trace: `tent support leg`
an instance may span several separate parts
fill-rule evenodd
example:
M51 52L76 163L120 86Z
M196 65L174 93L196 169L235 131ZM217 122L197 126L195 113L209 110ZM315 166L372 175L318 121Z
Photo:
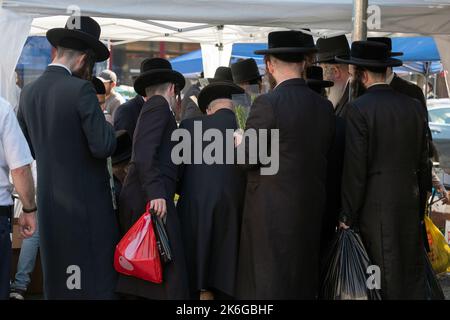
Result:
M368 0L353 0L353 29L352 40L354 41L367 40L367 18Z

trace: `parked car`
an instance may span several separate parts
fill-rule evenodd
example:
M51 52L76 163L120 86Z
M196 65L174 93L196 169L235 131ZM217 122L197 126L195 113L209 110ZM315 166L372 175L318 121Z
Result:
M429 125L434 143L438 152L440 167L445 168L450 168L450 99L432 99L427 101L429 118Z

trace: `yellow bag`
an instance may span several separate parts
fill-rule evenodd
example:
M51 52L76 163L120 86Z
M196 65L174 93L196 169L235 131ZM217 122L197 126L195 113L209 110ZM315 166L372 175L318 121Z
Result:
M438 228L434 224L427 214L424 219L425 223L430 251L428 254L430 260L433 268L436 274L446 272L448 267L450 270L450 248L446 241L444 236Z

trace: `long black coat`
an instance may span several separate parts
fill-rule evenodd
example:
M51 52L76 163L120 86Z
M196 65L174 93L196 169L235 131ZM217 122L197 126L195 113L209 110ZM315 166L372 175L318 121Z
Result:
M402 93L410 97L419 101L424 109L426 115L427 123L427 131L430 144L428 148L428 154L429 158L433 158L432 137L431 130L429 129L428 120L428 113L426 105L426 100L422 90L416 85L399 77L395 74L390 84L391 88L392 88L397 92ZM429 245L427 236L425 224L422 220L422 231L426 250L429 251ZM427 179L430 184L429 188L431 188L432 174L432 161L429 161L428 177Z
M116 274L113 268L113 260L114 248L118 240L118 227L113 209L106 160L114 151L116 144L114 131L111 125L107 123L98 103L95 91L91 83L72 76L63 67L49 66L42 76L22 90L18 115L20 123L37 162L38 171L37 182L37 197L39 213L40 242L44 281L45 296L49 299L112 299L116 283ZM79 266L81 273L81 290L69 290L65 282L73 272L68 273L68 266Z
M341 190L343 167L343 163L345 144L345 121L349 100L349 92L350 82L348 82L345 88L342 96L334 110L336 117L336 131L333 145L330 154L327 175L327 186L326 209L323 221L323 225L321 243L321 251L322 259L328 252L328 248L335 236L336 227L338 226L339 215L342 209L341 196Z
M163 284L156 284L129 276L120 275L117 288L118 292L152 299L185 299L189 297L187 273L179 223L174 203L177 174L177 168L171 159L171 152L174 144L171 140L172 133L177 127L174 117L165 98L158 95L150 98L144 105L138 119L133 141L133 147L129 170L124 182L120 198L119 209L121 217L121 221L125 221L124 230L128 230L141 216L145 211L146 205L150 200L164 198L167 205L166 227L174 260L163 268Z
M138 95L123 104L119 106L115 112L114 117L114 127L116 131L123 130L127 131L131 138L133 138L134 133L136 126L137 120L140 114L144 101L143 96Z
M425 299L425 278L422 236L420 229L420 221L423 215L423 208L429 183L428 178L427 153L426 116L423 108L418 101L396 92L387 85L376 85L369 88L367 92L349 105L346 130L346 144L342 193L344 210L343 220L359 229L372 263L379 266L381 270L381 291L383 299Z
M182 227L183 238L186 249L186 254L190 279L191 292L198 295L198 290L214 288L230 296L234 296L240 233L240 228L245 190L245 174L235 165L231 164L190 164L183 165L180 171L180 198L177 205L177 209ZM202 132L211 129L219 129L225 138L226 129L237 130L236 118L234 112L228 109L221 109L212 115L189 119L182 122L180 127L188 130L193 138L194 134L194 122L202 124ZM223 163L227 156L224 140L224 152ZM210 143L204 143L205 147Z
M260 175L259 167L244 166L248 171L245 202L242 226L238 273L237 292L239 298L250 299L314 299L318 294L319 262L319 254L322 218L325 210L326 182L328 159L335 132L335 117L331 103L307 87L303 79L291 79L281 83L272 92L258 97L252 105L246 128L279 129L279 169L276 175Z
M196 102L191 99L191 95L197 98L200 92L200 84L197 82L188 89L185 94L182 100L181 105L181 114L180 116L181 120L184 120L196 117L202 116L203 114L199 108Z

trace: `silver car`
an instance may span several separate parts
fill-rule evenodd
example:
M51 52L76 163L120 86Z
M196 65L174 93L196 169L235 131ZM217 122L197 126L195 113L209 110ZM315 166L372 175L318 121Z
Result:
M450 99L433 99L427 101L429 117L429 126L432 134L433 140L438 152L440 165L441 168L450 168Z

